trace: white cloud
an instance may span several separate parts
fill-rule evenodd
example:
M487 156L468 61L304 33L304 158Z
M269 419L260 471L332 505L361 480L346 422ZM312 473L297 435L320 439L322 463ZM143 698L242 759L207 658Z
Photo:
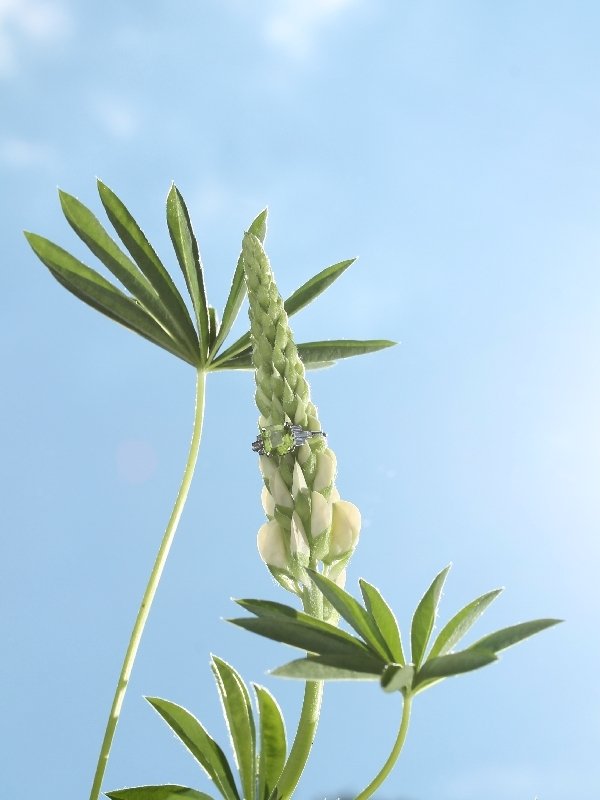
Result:
M129 102L115 96L98 96L92 102L92 113L104 128L108 134L117 139L126 140L133 138L139 129L139 116L136 110Z
M9 167L16 169L46 167L52 167L56 160L56 154L48 145L19 138L7 138L0 141L0 162Z
M20 49L31 43L37 47L51 45L64 39L71 31L71 19L63 5L52 0L0 0L0 77L8 77L17 71Z
M301 58L307 57L311 52L314 46L315 40L322 28L331 22L357 2L357 0L282 0L275 5L272 12L267 18L265 25L265 33L267 40L285 50L287 54Z

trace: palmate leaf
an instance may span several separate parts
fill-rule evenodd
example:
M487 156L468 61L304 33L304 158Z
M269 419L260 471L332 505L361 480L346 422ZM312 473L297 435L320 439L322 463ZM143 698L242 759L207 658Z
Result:
M215 800L211 796L193 789L178 785L157 785L153 786L142 786L123 789L104 793L112 800Z
M254 719L249 694L243 681L235 669L221 659L213 655L211 666L215 677L228 729L240 776L243 797L251 798L254 792L255 770L255 756L256 748Z
M213 781L226 800L240 800L231 769L227 760L221 748L209 735L199 721L188 711L179 705L163 699L154 697L147 697L148 701L164 720L183 743Z
M196 364L196 358L188 348L176 340L137 302L123 293L100 275L72 256L66 251L45 238L26 231L26 237L33 250L58 281L74 295L102 313L191 364Z
M177 325L179 331L194 352L199 352L198 337L187 308L171 277L163 265L138 224L123 203L112 190L98 180L98 191L108 217L119 237L142 272L148 279Z
M184 200L176 186L172 184L167 199L167 222L171 240L189 292L195 312L198 328L202 361L205 361L209 350L209 315L203 271L198 245L192 227L188 211Z
M259 751L257 783L257 800L268 800L279 779L286 760L287 747L285 726L281 710L275 699L267 689L257 684L253 684L259 711Z

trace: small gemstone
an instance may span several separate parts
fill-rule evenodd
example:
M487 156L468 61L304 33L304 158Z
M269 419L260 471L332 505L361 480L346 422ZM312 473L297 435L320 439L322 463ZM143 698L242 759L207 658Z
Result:
M295 438L288 423L266 427L261 429L261 435L264 453L268 455L275 453L282 456L295 448Z

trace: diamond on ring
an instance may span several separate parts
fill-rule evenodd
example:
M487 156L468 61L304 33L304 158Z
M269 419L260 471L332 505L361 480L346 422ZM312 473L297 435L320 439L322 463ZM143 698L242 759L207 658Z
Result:
M315 436L326 436L326 433L322 431L313 431L307 430L298 425L287 422L286 423L260 428L260 432L257 438L252 444L252 450L260 455L284 455L303 445L309 439Z

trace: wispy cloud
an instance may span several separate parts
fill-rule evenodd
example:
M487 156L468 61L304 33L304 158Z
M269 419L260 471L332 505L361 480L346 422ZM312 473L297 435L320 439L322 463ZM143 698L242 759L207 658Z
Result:
M56 153L52 148L45 144L21 138L13 137L0 140L0 162L7 167L15 169L23 169L44 167L47 168L52 167L56 161Z
M269 42L285 50L287 54L300 58L308 57L313 50L318 34L352 6L356 5L359 0L282 0L274 5L273 9L266 18L265 27L265 36Z
M72 29L72 20L65 7L61 3L50 0L0 0L0 78L10 77L18 71L20 50L30 44L38 47L51 45L64 39Z

